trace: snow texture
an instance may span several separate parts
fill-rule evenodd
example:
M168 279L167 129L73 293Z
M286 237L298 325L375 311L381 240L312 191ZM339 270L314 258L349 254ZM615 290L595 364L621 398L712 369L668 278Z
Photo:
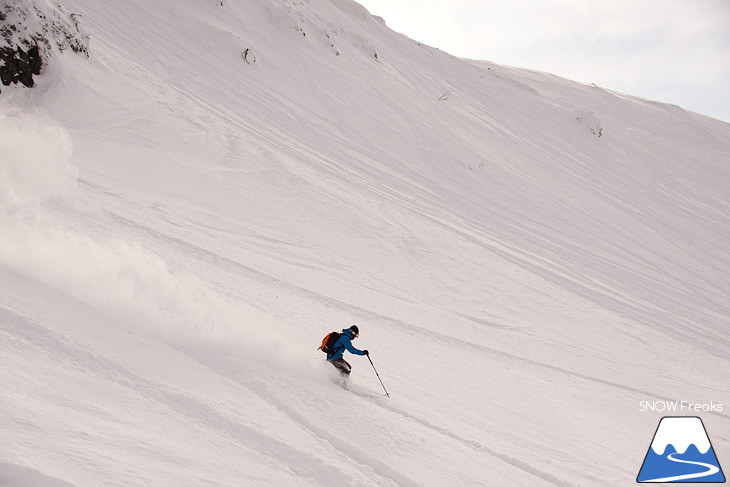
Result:
M730 294L730 125L670 106L537 72L456 58L396 33L351 0L286 0L274 2L65 0L89 34L88 58L60 51L31 89L8 86L0 101L0 487L265 486L613 486L633 483L660 415L638 411L643 400L683 400L729 404ZM368 351L391 397L386 399L367 357L346 356L353 366L350 391L342 389L317 348L326 333L357 323L361 333L354 346ZM720 462L730 463L730 419L725 411L702 415Z

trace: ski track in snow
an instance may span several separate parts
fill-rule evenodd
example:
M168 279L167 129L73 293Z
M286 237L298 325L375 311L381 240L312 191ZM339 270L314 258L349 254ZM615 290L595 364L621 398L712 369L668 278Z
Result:
M384 462L377 459L344 440L339 438L334 434L309 422L305 417L297 413L296 409L277 399L262 387L257 387L253 384L253 389L259 391L259 395L278 408L295 421L309 430L318 437L324 439L356 463L370 466L378 478L377 485L388 485L388 483L383 484L380 480L388 480L393 484L404 487L417 486L421 484L410 479L391 468Z
M540 470L523 461L492 449L476 441L466 439L455 434L444 428L432 424L428 421L410 414L403 410L378 401L380 406L441 434L446 437L457 441L467 446L499 459L513 467L520 469L552 485L566 487L574 487L575 484L562 480L546 472Z

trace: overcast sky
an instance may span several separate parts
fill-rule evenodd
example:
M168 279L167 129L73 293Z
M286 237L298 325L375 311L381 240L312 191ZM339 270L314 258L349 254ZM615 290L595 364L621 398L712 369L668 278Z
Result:
M373 14L384 18L389 27L414 39L458 56L543 71L584 83L593 83L606 88L650 99L679 105L686 109L730 122L730 0L605 0L601 1L569 0L357 0Z

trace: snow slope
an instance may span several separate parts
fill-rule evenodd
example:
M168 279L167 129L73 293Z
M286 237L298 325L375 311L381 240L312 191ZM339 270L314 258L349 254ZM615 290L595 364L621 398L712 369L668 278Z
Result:
M0 101L0 487L311 485L443 486L448 485L580 486L633 484L661 413L640 412L639 401L672 400L728 404L730 293L730 125L670 106L539 73L455 58L393 32L351 0L286 0L274 2L65 0L90 36L89 59L60 52L32 90L8 87ZM340 389L317 347L323 335L353 323L362 330L354 346L368 350L391 397L386 398L367 359L353 356L352 391ZM730 416L727 410L701 413L721 465L730 462Z

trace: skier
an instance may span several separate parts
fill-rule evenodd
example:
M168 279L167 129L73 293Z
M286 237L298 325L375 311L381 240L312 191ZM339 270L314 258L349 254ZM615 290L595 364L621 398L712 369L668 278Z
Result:
M351 365L343 359L344 351L346 350L355 355L369 355L368 350L360 350L354 347L351 342L355 338L359 337L359 329L357 325L353 325L348 329L343 329L341 335L332 347L331 347L334 353L327 353L327 361L339 370L343 377L349 376L351 369Z

